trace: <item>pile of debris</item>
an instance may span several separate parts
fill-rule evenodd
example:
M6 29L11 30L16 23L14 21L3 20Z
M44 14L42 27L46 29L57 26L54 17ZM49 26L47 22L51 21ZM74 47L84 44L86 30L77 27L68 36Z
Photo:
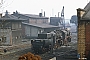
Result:
M39 55L35 55L30 52L28 52L28 53L21 56L20 56L18 60L42 60L40 56Z

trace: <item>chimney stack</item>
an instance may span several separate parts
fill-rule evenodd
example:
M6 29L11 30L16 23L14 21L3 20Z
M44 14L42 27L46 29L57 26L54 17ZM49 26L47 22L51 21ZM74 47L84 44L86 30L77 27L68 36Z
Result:
M58 12L58 16L59 18L59 13L61 12Z
M8 15L8 11L6 9L5 15Z
M45 16L45 10L44 12L44 18Z
M43 9L41 9L42 17L43 15Z
M42 17L42 13L39 13L39 17Z

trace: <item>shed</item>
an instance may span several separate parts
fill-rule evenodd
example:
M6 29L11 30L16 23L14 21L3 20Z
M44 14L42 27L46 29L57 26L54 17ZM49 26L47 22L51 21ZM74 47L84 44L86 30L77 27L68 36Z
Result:
M60 28L60 27L47 24L34 24L24 23L25 22L22 23L24 27L23 28L23 32L24 34L23 35L24 37L33 38L37 38L38 34L41 33L45 33L53 31ZM26 32L24 32L24 31L25 31Z

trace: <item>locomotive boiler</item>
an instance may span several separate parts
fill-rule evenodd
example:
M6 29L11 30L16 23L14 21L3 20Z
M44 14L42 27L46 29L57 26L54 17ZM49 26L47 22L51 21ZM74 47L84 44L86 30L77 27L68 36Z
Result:
M32 50L36 53L44 53L50 51L52 51L54 47L55 48L58 48L59 46L66 45L66 44L65 40L66 41L70 42L71 41L70 32L65 30L55 30L55 31L48 33L44 33L38 34L38 38L36 39L31 40L32 48Z
M42 34L38 34L38 38L33 40L31 40L32 48L33 49L35 53L44 53L50 50L51 50L52 43L54 45L55 44L54 41L55 37L50 33L44 33Z

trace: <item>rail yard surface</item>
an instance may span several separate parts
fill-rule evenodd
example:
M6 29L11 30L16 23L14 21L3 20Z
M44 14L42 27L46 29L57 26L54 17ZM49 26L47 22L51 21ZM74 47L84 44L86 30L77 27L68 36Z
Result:
M70 43L69 42L69 46L62 46L57 49L54 49L52 54L50 51L46 53L42 54L37 54L41 56L42 60L48 60L54 58L57 60L59 59L64 60L77 60L77 48L76 50L77 46L77 33L72 33L72 39ZM4 46L0 47L2 51L2 52L0 52L1 53L0 56L0 60L18 60L19 56L20 56L29 52L32 52L34 55L33 51L32 51L30 46L31 46L30 42L31 43L30 41L25 41L27 42L24 42L18 45L12 46L7 46L9 47ZM7 50L7 52L3 52L3 49L6 48Z

